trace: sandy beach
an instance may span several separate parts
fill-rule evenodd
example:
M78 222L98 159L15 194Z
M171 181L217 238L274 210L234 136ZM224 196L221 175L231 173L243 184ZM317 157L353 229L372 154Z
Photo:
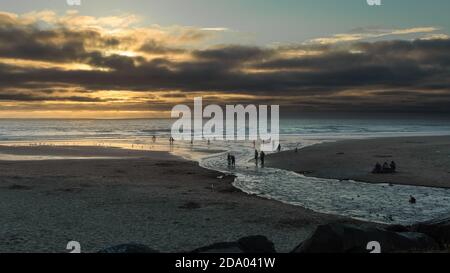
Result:
M18 147L0 146L0 154L81 157L86 159L54 160L0 161L0 252L64 252L68 240L80 241L83 252L93 252L112 245L133 242L140 243L162 252L174 252L187 251L217 242L234 241L247 235L263 235L273 241L278 252L286 252L291 250L308 236L318 225L333 222L357 222L345 218L321 214L297 207L244 194L232 186L233 177L223 177L220 173L200 168L197 163L183 160L164 152L153 152L95 147L56 147L48 146ZM110 157L100 159L96 157Z
M293 151L287 151L267 156L266 166L291 170L308 176L344 180L352 180L364 182L402 184L421 186L450 188L450 136L432 136L428 137L404 137L357 140L346 140L315 145L301 149L297 153ZM377 162L382 163L396 161L398 171L394 174L372 174L371 172Z

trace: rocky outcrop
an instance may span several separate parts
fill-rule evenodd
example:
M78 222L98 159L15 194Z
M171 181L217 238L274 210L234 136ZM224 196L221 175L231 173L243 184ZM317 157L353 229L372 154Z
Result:
M367 247L369 242L375 241L379 243L381 248L381 253L398 252L420 252L424 251L428 252L437 251L441 249L447 249L450 244L450 218L426 222L410 226L395 225L382 228L374 226L356 226L348 224L337 223L318 226L316 230L303 242L292 251L294 253L366 253L370 252ZM275 248L273 243L264 236L252 236L244 237L234 242L222 242L199 248L190 252L192 253L276 253ZM112 246L99 251L99 253L157 253L159 252L144 245L138 244L121 244L123 245Z
M450 218L445 218L447 219L442 219L425 222L414 225L410 228L411 231L418 232L428 235L432 238L439 244L440 248L445 249L450 245Z
M369 227L357 227L352 225L342 224L329 224L319 226L313 234L296 248L292 252L300 253L368 253L367 244L372 241L380 242L381 252L400 252L404 251L436 249L437 245L434 239L425 234L416 232L399 232L389 231L381 228Z
M252 236L244 237L235 242L225 242L217 243L207 246L196 249L190 252L193 253L261 253L275 253L274 244L265 237L257 235L258 236ZM108 247L99 251L99 253L158 253L158 251L152 249L145 245L139 244L129 243L131 244L124 244Z

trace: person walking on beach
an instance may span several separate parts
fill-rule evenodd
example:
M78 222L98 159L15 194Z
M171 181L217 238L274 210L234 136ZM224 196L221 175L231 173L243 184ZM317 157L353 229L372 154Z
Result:
M258 166L258 159L259 157L258 152L255 148L255 153L254 157L255 161L255 165Z
M155 143L156 141L156 137L154 134L152 137L152 142Z
M231 154L229 153L228 152L227 157L228 167L232 166L231 165Z
M281 144L279 144L277 148L277 151L280 152L281 152Z
M234 168L236 164L236 159L234 155L232 155L231 158L231 166Z

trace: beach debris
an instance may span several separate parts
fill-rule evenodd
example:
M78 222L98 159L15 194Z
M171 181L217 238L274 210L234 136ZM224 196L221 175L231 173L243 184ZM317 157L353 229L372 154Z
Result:
M32 187L24 185L14 184L10 186L9 185L8 189L13 190L31 190L32 188Z
M181 209L197 209L201 208L201 205L199 203L193 202L188 202L183 205L178 207Z

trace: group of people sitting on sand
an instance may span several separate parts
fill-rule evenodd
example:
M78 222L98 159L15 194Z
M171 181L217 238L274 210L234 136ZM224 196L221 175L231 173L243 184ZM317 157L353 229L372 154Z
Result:
M372 173L376 174L389 173L395 173L396 171L396 163L393 161L392 160L390 164L389 165L386 161L382 166L378 161L376 164L372 172Z

